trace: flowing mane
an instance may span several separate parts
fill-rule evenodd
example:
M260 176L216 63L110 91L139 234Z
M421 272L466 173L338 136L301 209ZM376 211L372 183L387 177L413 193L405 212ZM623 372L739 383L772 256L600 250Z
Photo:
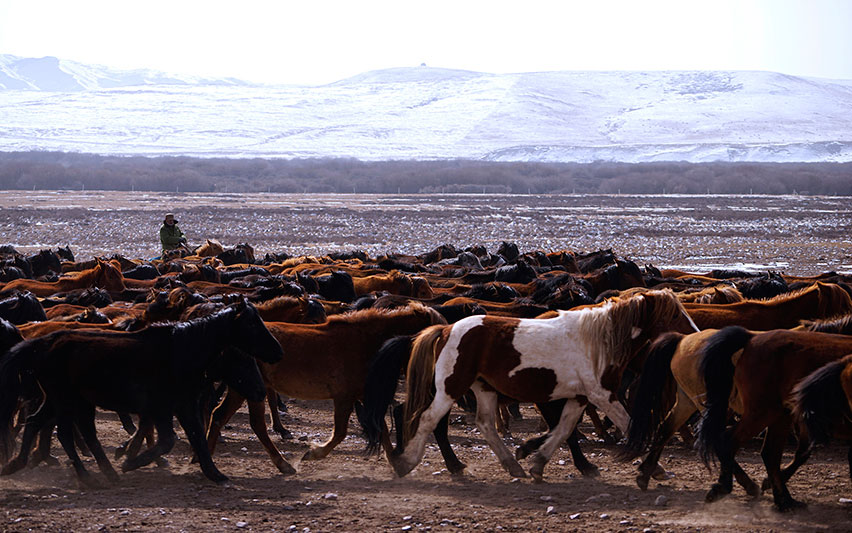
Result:
M673 322L681 315L686 316L686 312L677 296L670 289L639 291L627 298L615 297L596 307L592 307L573 312L582 314L579 319L579 329L581 337L587 340L593 365L600 372L609 365L624 366L633 354L636 328L642 330L651 326L653 322L667 323ZM559 314L563 316L573 311L564 311Z
M343 322L352 323L357 323L368 322L378 319L407 315L421 315L430 316L432 324L447 324L446 320L439 312L428 306L419 302L411 301L407 306L393 309L375 308L370 308L362 310L351 311L343 314L333 315L328 318L329 323Z

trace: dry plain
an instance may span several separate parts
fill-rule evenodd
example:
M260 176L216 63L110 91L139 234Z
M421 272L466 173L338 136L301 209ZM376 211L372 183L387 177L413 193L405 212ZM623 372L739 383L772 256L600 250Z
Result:
M283 420L296 439L276 442L297 464L297 475L283 477L273 466L250 429L242 410L227 428L214 460L233 482L224 488L208 482L189 460L189 445L182 439L169 456L169 468L152 467L122 475L121 483L101 491L80 490L68 465L37 467L0 480L0 531L639 531L839 531L852 529L852 506L841 501L852 496L845 446L837 444L819 450L789 483L792 495L809 503L809 509L790 515L773 512L769 495L751 502L740 489L716 504L703 503L704 492L715 478L680 441L673 443L663 456L666 468L676 476L641 493L633 481L635 465L613 460L614 448L597 441L587 424L582 427L590 439L583 448L602 470L599 478L583 479L572 465L567 450L558 451L541 484L509 478L463 412L454 410L450 439L469 469L460 477L446 473L436 447L429 448L424 462L408 477L396 479L383 457L365 457L355 417L350 435L326 460L296 462L310 442L327 439L331 429L331 402L290 400ZM157 254L156 233L163 213L174 210L193 243L210 236L228 244L250 242L259 252L319 253L360 248L374 254L390 251L421 253L445 242L462 247L480 242L493 251L502 240L517 242L522 250L542 249L588 251L607 247L638 262L701 271L720 266L736 266L806 275L831 270L852 272L852 203L849 198L793 196L523 196L213 195L145 193L10 191L0 193L0 242L28 251L69 244L79 259L116 253L147 259ZM125 438L112 413L99 414L99 432L109 451ZM758 441L739 455L744 468L754 477L763 478ZM523 407L524 420L512 427L515 442L537 433L533 409ZM52 453L63 456L56 444Z

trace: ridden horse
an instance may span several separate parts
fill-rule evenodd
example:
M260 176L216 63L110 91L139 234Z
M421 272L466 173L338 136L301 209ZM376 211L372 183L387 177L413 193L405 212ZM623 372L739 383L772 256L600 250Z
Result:
M306 452L304 459L319 459L324 457L346 436L349 417L356 401L362 399L369 361L385 340L398 335L411 335L433 324L446 324L444 318L434 310L413 302L409 307L388 311L369 309L331 317L324 324L292 324L277 322L267 322L267 327L285 350L285 357L279 363L259 365L269 388L285 396L303 399L332 399L334 404L334 427L332 437L325 443ZM266 428L264 403L249 401L250 422L253 430L269 454L274 464L285 474L292 470L270 440ZM222 428L245 401L236 391L229 390L225 398L213 413L208 434L208 444L212 453Z
M105 475L113 481L117 476L97 438L94 424L95 406L140 415L140 426L150 423L157 427L158 439L154 447L123 464L122 469L128 471L146 465L171 449L175 441L172 418L176 415L200 461L202 470L208 478L220 484L228 480L214 465L206 447L198 398L206 385L208 372L226 370L240 373L230 384L254 400L263 400L265 389L256 366L246 369L246 363L255 361L244 354L271 364L281 359L281 346L270 334L254 308L244 300L210 316L184 323L155 325L133 333L93 331L64 331L19 343L9 351L0 364L0 462L5 462L11 453L10 425L25 380L35 380L43 392L45 405L29 418L21 446L24 456L3 473L23 467L36 432L55 416L60 440L83 485L96 485L75 451L71 428L76 424Z
M794 385L813 371L852 352L852 336L802 331L776 330L764 332L751 332L736 325L721 330L708 340L699 369L705 380L706 404L696 441L700 453L706 464L713 453L719 458L720 475L706 496L707 501L715 501L731 492L736 452L743 444L766 429L761 455L768 475L767 485L772 488L774 502L779 510L790 510L803 505L790 495L786 482L809 455L808 445L802 438L792 463L782 471L780 467L784 446L791 433L792 417L788 404ZM741 414L741 419L730 428L726 427L729 408Z
M35 296L28 291L24 291L0 300L0 317L9 321L14 324L23 324L27 322L40 321L47 320L47 316L41 304Z
M99 287L112 292L121 292L125 290L124 280L120 270L110 262L98 260L93 268L82 271L74 275L68 274L61 277L55 282L46 282L24 279L18 279L7 283L0 290L0 295L5 295L15 290L23 291L27 290L40 297L47 297L57 293L66 292L76 289Z
M728 304L707 304L685 303L684 306L690 316L701 329L725 327L731 325L739 325L748 329L764 331L779 328L791 328L797 326L801 319L826 318L852 311L852 299L840 285L818 282L810 287L791 293L778 296L769 300L749 300Z
M406 374L407 392L405 403L405 451L388 459L400 477L411 471L423 457L426 437L455 402L471 388L477 397L477 426L506 470L514 477L526 477L525 471L507 449L496 432L494 419L498 393L526 402L543 403L563 398L567 400L556 427L532 458L531 476L541 480L545 464L574 428L588 401L604 411L623 432L627 430L628 414L616 398L622 372L648 340L668 330L697 330L672 291L650 291L625 299L612 299L599 306L560 312L555 319L521 319L481 316L466 318L452 325L431 327L420 333L414 342Z

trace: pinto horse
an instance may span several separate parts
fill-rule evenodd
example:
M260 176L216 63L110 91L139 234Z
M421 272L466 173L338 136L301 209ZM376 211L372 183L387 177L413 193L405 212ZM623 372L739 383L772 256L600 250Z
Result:
M255 363L253 357L271 364L281 359L281 346L270 334L255 309L244 300L210 316L184 323L155 325L133 333L94 331L62 331L15 345L0 362L0 462L5 462L12 449L10 428L19 397L27 381L36 381L44 394L44 406L28 419L20 450L26 455L38 430L55 418L60 442L73 464L81 483L88 486L97 485L80 460L74 447L72 429L76 424L104 474L111 480L118 479L97 438L94 421L95 407L139 414L141 422L152 422L159 432L156 445L125 463L121 469L128 471L148 464L171 449L175 441L172 418L176 415L200 461L203 474L216 483L226 482L227 478L214 465L206 446L198 398L206 385L209 372L225 368L241 374L229 383L253 400L261 401L265 396L265 388L256 365L245 371L245 362ZM14 463L16 469L26 464L26 456Z
M616 398L622 372L649 340L668 330L697 331L678 299L671 291L650 291L624 299L614 298L598 306L560 312L557 317L548 319L518 319L482 316L466 318L452 325L431 327L420 333L414 342L406 374L407 392L405 403L405 452L389 459L398 476L406 475L420 462L424 454L426 437L457 400L472 388L477 400L477 426L506 470L514 477L526 477L526 473L499 438L494 421L498 393L523 401L543 404L558 399L567 399L558 424L532 458L531 476L541 480L546 462L572 431L588 401L601 408L622 431L627 431L628 415Z
M93 268L74 274L67 274L61 277L55 282L44 282L26 279L19 279L6 283L0 290L0 295L6 295L14 291L29 291L39 297L46 297L76 289L99 287L112 292L121 292L125 290L124 280L120 270L110 262L99 260Z
M792 463L782 470L780 466L784 446L791 433L793 419L788 403L792 392L797 383L813 371L852 352L852 336L804 331L777 330L762 332L751 332L735 325L721 330L709 339L700 362L700 371L704 378L706 393L706 406L697 435L697 445L706 463L714 452L720 463L720 476L706 496L707 501L715 501L731 492L736 452L743 444L766 429L761 455L768 475L767 485L772 488L774 502L779 510L790 510L804 505L791 497L786 482L809 455L807 443L801 441ZM729 408L741 414L740 420L731 427L726 427Z
M369 309L331 317L323 324L293 324L278 322L267 322L267 327L285 350L285 357L278 364L261 364L261 371L269 388L286 396L303 399L332 399L334 403L334 428L332 437L325 443L306 452L304 459L319 459L325 457L346 435L349 418L356 401L363 398L368 362L386 340L398 335L411 335L433 324L447 324L438 312L421 304L414 303L407 307L390 311ZM264 402L249 400L250 422L253 430L281 472L290 473L292 469L281 456L267 434ZM213 412L208 433L208 444L212 453L222 428L241 406L244 400L237 391L229 390L224 400Z
M792 328L798 325L801 319L827 318L852 311L852 299L840 285L819 282L809 287L792 293L778 296L769 300L748 300L727 304L709 304L685 303L684 307L700 329L719 328L732 325L737 325L753 330L763 331L780 328Z

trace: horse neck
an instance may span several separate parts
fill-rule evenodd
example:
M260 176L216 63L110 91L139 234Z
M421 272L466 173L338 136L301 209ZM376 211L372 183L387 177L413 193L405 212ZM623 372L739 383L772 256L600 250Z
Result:
M233 310L228 310L179 324L175 328L175 337L182 342L177 343L179 350L193 360L198 368L206 368L212 359L220 353L225 345L229 344L233 334Z

